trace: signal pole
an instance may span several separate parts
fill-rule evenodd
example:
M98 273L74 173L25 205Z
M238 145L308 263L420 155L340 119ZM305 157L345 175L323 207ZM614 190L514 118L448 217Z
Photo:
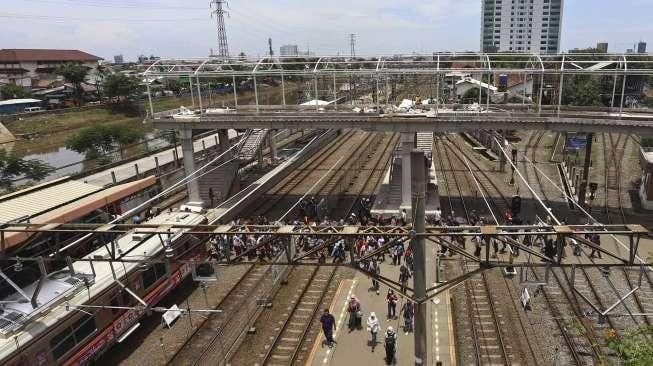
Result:
M355 57L356 55L356 34L352 33L349 34L350 44L350 53L352 57Z
M218 46L219 44L218 57L225 58L229 57L228 43L227 38L225 24L224 19L224 15L229 13L222 8L228 6L227 0L211 0L212 17L214 15L216 16L218 36ZM215 10L213 10L213 5L215 5Z

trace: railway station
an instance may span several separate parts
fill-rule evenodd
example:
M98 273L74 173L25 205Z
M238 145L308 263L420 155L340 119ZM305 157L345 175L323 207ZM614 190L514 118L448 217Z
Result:
M151 102L144 123L157 129L177 131L179 145L138 160L125 162L76 179L66 178L0 197L0 359L4 365L380 365L498 365L617 364L622 361L610 345L653 322L651 177L653 160L645 141L653 136L653 110L624 105L628 79L653 76L653 59L635 55L438 53L430 55L351 57L266 57L255 60L224 58L156 60L141 72L146 81L185 78L193 94L192 105L156 113ZM610 107L564 105L565 81L578 77L601 77L613 91ZM233 103L214 106L202 90L210 82L233 82ZM532 82L520 98L503 91L500 75L520 75ZM239 101L235 78L253 84L254 102ZM476 92L472 99L455 97L460 73ZM311 96L308 102L290 106L285 99L293 87ZM263 93L275 89L280 101L264 102Z

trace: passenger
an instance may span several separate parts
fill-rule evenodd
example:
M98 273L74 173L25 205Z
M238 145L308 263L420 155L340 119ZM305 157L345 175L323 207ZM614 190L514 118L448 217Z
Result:
M395 361L396 343L397 338L394 330L392 326L388 326L385 337L385 351L386 355L385 360L388 365L393 363Z
M380 286L377 275L380 275L380 267L376 260L372 260L371 264L370 271L373 275L372 280L372 288L376 293L378 296L380 292Z
M323 314L320 319L322 325L322 329L326 338L326 342L329 347L333 347L333 344L336 343L333 338L333 332L336 331L336 322L334 317L330 313L328 308L325 308Z
M400 265L401 263L401 258L403 254L404 249L403 244L402 242L398 242L394 245L393 252L393 265Z
M442 212L440 208L436 208L435 213L435 221L436 225L440 225L441 224Z
M408 280L412 277L412 274L405 262L401 265L400 270L399 277L399 281L401 284L401 290L402 292L406 292Z
M348 304L349 320L349 324L348 322L350 332L359 327L361 322L361 318L362 314L361 309L361 305L355 295L351 295Z
M139 215L137 214L132 217L132 224L137 225L141 223L141 219Z
M482 249L482 239L480 235L475 235L472 240L475 246L474 256L481 258L480 257Z
M371 313L367 320L367 330L370 332L371 336L371 340L367 344L371 346L372 352L374 352L377 342L377 335L379 328L379 321L375 314L375 312L371 312Z
M406 209L402 209L401 214L401 220L402 226L406 226L407 224L407 214Z
M592 239L591 241L599 247L601 246L600 237L599 235L595 233L595 234L592 235ZM601 253L602 252L598 250L593 248L592 249L590 256L592 258L594 257L596 253L598 254L598 258L602 258Z
M396 317L396 307L398 299L397 295L396 295L392 289L389 289L386 298L387 305L388 311L387 317L388 321L391 319L395 319Z
M413 332L413 323L414 309L414 305L411 300L407 300L405 304L402 306L401 311L403 316L404 322L404 331L406 334L410 332Z

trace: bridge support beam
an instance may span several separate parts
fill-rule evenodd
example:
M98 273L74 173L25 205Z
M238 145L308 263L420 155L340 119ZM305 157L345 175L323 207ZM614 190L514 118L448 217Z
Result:
M402 169L401 192L401 203L400 210L405 209L409 217L411 217L412 196L411 187L412 176L411 165L411 153L415 146L415 133L401 133L401 157Z
M220 148L221 153L226 151L230 148L230 144L228 136L228 130L224 129L222 129L218 131L218 137Z
M186 177L195 171L194 150L193 138L191 129L182 129L180 132L180 137L183 156L184 170ZM199 181L198 179L193 179L187 182L187 186L189 202L197 202L201 204L202 200L200 196ZM195 175L194 178L198 178Z
M266 140L267 138L267 144L270 150L270 152L272 156L272 162L276 162L278 158L278 153L276 143L274 136L276 132L276 130L270 130L267 135Z

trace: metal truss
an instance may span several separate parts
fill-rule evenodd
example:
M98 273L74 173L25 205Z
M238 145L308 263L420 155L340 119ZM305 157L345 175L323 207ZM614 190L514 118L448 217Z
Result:
M69 232L95 234L102 240L109 242L116 237L127 233L165 236L171 234L172 229L183 230L183 235L192 235L207 239L212 236L256 235L265 237L258 244L237 255L208 262L215 266L226 265L272 265L344 266L352 268L378 280L398 292L418 303L422 303L480 273L494 268L551 267L607 267L642 266L635 261L642 236L650 236L649 231L640 225L580 225L558 226L430 226L420 233L414 232L410 226L393 227L387 226L295 226L291 225L273 226L241 225L201 225L103 224L6 224L0 230L0 239L4 240L5 233L16 232L55 234ZM425 297L417 298L412 288L402 288L401 284L385 276L369 272L365 268L366 262L386 253L398 242L409 242L412 246L417 238L425 238L428 245L438 245L464 257L479 266L476 270L427 289ZM592 249L603 253L611 261L599 263L571 264L563 261L563 249L567 238L572 238ZM171 260L162 255L145 259L139 256L136 260L130 255L138 246L126 253L117 253L107 245L109 254L108 258L66 258L67 263L79 262L167 263ZM626 236L629 240L629 250L626 258L614 253L584 238L588 234ZM514 261L512 257L508 261L490 257L490 248L493 241L505 242L514 250L522 251L542 260L538 263ZM521 243L519 239L524 236L555 237L556 255L547 256ZM388 241L384 245L362 257L354 251L354 240L367 237L385 237ZM320 253L339 240L343 240L349 252L349 258L327 263L324 256L320 257ZM274 262L262 259L249 260L255 253L274 240L281 244L282 259ZM484 253L478 257L469 253L456 241L457 237L473 237L480 241ZM7 255L3 245L0 259L11 261L37 261L41 264L48 261L62 261L61 255L57 251L52 257L17 257ZM297 240L303 237L318 237L323 240L321 244L304 252L297 251ZM190 261L194 269L200 262ZM162 237L162 254L165 241Z
M144 70L142 75L149 77L175 78L180 77L219 77L294 76L313 77L317 75L377 76L390 75L445 75L453 73L484 74L498 73L546 75L653 75L653 56L646 54L583 54L579 53L549 54L506 53L442 52L422 55L380 55L359 57L341 56L263 57L255 60L237 57L225 58L177 59L166 59L158 60Z

